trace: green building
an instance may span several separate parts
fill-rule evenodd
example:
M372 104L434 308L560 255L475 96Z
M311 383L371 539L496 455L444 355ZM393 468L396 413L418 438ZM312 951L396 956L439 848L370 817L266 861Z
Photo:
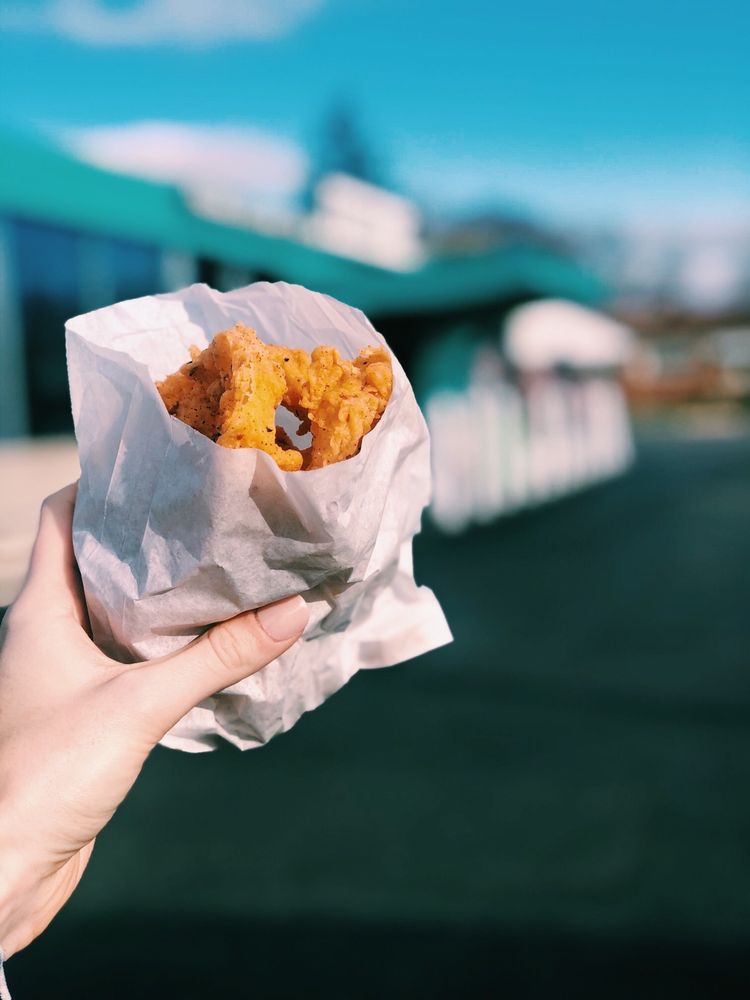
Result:
M9 438L65 432L71 429L64 354L63 322L71 316L121 299L170 290L200 280L222 290L260 280L284 280L322 291L362 309L387 338L422 392L429 392L435 379L460 380L467 343L497 335L503 315L520 301L553 296L591 303L603 294L597 281L568 257L521 242L478 254L429 257L412 270L393 270L330 253L297 237L222 223L199 214L176 188L122 176L82 163L54 147L9 134L0 136L0 367L0 437Z

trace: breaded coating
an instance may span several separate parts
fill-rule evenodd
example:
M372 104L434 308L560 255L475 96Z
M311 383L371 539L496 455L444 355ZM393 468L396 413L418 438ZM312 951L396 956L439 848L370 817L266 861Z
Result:
M290 410L295 411L299 405L301 394L309 378L310 356L302 349L291 349L274 345L266 345L266 349L283 367L286 380L286 389L282 403Z
M342 359L335 347L321 346L313 350L307 386L301 395L299 408L309 420L313 441L305 468L314 469L349 458L358 451L363 437L378 421L384 410L392 389L392 372L390 359L384 349L375 347L365 348L353 362Z
M232 329L218 333L204 352L191 348L192 361L156 385L170 413L205 434L224 447L255 447L270 454L282 469L295 471L302 467L302 455L299 450L282 446L276 443L276 409L282 401L286 388L286 380L281 362L269 354L253 330L238 324Z
M209 437L215 440L220 432L220 413L219 406L224 387L224 381L221 373L214 363L213 353L207 349L202 358L200 350L194 346L190 348L191 359L176 372L156 385L169 412Z
M233 329L218 333L204 351L191 347L191 361L156 385L169 412L224 447L256 447L270 454L282 470L316 469L350 457L358 451L363 437L379 420L392 390L392 368L388 352L382 347L365 347L354 361L344 361L334 347L318 346L309 357L306 351L264 344L251 329L237 323ZM312 445L302 453L276 421L277 406L283 405L300 420L299 433L312 432Z

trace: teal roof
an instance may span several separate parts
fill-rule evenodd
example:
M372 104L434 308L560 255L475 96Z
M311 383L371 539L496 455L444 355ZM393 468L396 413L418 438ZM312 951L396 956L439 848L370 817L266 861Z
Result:
M235 267L265 272L333 295L376 316L468 309L515 296L558 296L591 303L603 298L603 286L588 272L564 256L530 246L514 246L474 255L433 257L415 271L397 272L344 258L287 238L215 222L195 214L175 187L119 175L84 163L51 146L29 138L0 134L0 212L185 252Z

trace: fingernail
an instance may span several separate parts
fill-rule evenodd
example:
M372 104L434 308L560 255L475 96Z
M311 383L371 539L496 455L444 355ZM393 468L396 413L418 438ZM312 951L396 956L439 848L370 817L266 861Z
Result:
M277 642L283 641L300 634L307 623L309 616L306 603L301 596L297 595L262 608L256 612L257 619L262 628L271 639Z

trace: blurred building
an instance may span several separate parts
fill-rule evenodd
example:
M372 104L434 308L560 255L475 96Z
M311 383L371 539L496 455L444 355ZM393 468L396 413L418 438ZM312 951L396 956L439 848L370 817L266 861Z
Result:
M750 221L741 215L733 222L656 224L632 228L622 227L579 231L574 240L578 255L606 280L611 292L613 307L626 314L653 313L655 317L687 315L709 317L721 312L747 313L750 308Z
M554 433L580 435L582 403L571 401L591 372L565 351L529 368L524 355L539 336L568 337L577 323L583 324L573 340L607 341L606 323L556 307L535 313L532 322L514 309L533 300L560 299L591 306L603 298L603 285L566 250L517 227L505 240L460 247L424 243L418 210L412 203L369 182L338 173L317 179L314 209L300 218L271 221L222 203L203 204L171 186L127 177L80 162L56 147L10 135L0 136L0 381L0 438L17 439L71 432L63 333L66 318L122 299L174 289L199 280L222 290L260 280L284 280L312 287L361 308L388 339L413 380L433 429L436 461L436 518L444 527L457 528L580 485L587 477L569 475L544 485L536 441L558 418L564 422ZM615 472L626 461L625 432L621 427L608 469ZM446 483L462 484L462 507L452 510ZM610 379L615 366L595 366L597 379ZM482 440L481 454L470 461L471 443ZM554 402L549 386L565 387ZM504 330L515 331L506 350ZM517 486L523 477L534 489Z
M633 451L629 419L619 376L632 353L634 339L628 328L590 309L565 300L545 299L513 307L479 347L454 342L454 354L465 353L469 365L460 381L433 388L424 403L433 434L434 478L433 518L446 530L456 530L559 497L622 471L630 462ZM439 350L450 349L448 341Z
M300 225L300 231L309 242L336 253L392 270L413 270L423 263L426 257L421 235L421 219L416 205L405 197L354 177L341 173L331 173L322 177L315 187L313 209Z
M746 412L750 399L750 309L740 308L701 312L684 309L655 309L624 314L638 335L637 347L627 367L625 383L630 400L637 409L650 410L668 408L696 412L717 405L740 414Z

